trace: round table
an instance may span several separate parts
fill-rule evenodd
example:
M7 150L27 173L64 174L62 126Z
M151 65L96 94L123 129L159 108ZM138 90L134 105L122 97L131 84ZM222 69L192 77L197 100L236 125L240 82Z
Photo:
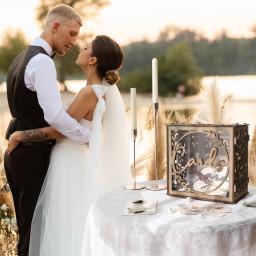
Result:
M120 189L107 194L96 201L90 209L85 230L83 255L90 256L201 256L251 256L256 255L256 208L243 206L243 201L256 200L256 187L249 186L250 193L236 204L226 206L232 208L232 212L220 217L192 215L185 215L178 212L171 213L169 209L173 209L179 204L189 202L184 198L174 197L166 195L166 190L160 191L150 191L145 189L136 191ZM155 215L146 215L124 216L122 214L127 202L141 198L145 200L158 200L157 210ZM209 204L211 202L192 200L201 204Z

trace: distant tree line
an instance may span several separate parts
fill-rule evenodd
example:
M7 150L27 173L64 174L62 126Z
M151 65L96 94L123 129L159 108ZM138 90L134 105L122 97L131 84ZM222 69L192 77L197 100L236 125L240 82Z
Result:
M126 57L123 72L126 73L139 69L146 69L150 64L150 60L154 57L158 57L164 55L169 48L181 43L186 43L190 49L204 75L232 75L255 74L256 70L256 25L253 30L255 35L253 38L230 38L224 31L216 38L214 40L210 40L192 30L180 29L175 28L170 39L169 32L161 32L157 41L152 43L145 41L133 43L125 47ZM165 30L169 30L167 27Z
M253 30L255 37L249 38L231 38L224 31L213 40L209 40L195 31L175 28L170 26L161 31L158 38L155 42L141 41L132 43L123 47L125 55L124 63L121 72L120 88L127 91L132 87L136 87L139 92L147 93L151 91L151 62L154 57L158 57L159 73L159 93L162 95L174 95L182 85L185 90L185 94L189 95L197 93L200 87L200 80L202 76L211 75L251 75L256 74L256 25ZM12 60L20 51L26 47L27 43L21 31L14 33L7 32L0 46L0 81L3 80L5 75ZM59 81L64 84L66 79L79 78L84 79L80 70L74 63L80 47L75 47L64 57L57 57L55 60L59 76ZM82 45L89 35L83 35Z
M215 40L210 40L199 34L191 30L168 27L161 32L156 42L150 42L144 41L132 43L124 47L125 55L125 60L122 71L123 79L123 86L126 90L130 86L138 85L137 88L142 91L149 91L151 84L151 59L156 56L159 60L159 81L160 93L163 95L175 93L180 83L186 85L186 89L187 94L193 94L197 92L199 88L201 76L220 75L252 75L256 74L256 26L254 26L253 30L255 37L249 38L234 38L228 37L224 30Z

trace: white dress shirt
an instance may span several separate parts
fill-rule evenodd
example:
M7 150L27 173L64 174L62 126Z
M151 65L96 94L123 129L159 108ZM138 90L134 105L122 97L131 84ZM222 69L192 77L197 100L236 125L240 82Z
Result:
M75 141L83 143L88 143L91 132L89 128L83 126L76 120L66 113L63 106L60 93L57 82L57 77L56 68L53 60L48 56L52 56L52 49L48 43L44 39L40 38L36 38L30 45L38 46L42 47L49 55L44 54L40 53L30 59L25 70L24 81L27 88L37 93L38 102L43 111L45 119L50 126L57 130L64 135Z

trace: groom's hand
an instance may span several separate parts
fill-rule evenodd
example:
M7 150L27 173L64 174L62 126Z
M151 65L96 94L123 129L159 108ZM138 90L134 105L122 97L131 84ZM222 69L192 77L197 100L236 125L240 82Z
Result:
M22 133L18 131L15 132L10 136L7 149L6 152L9 156L11 153L18 145L22 140Z

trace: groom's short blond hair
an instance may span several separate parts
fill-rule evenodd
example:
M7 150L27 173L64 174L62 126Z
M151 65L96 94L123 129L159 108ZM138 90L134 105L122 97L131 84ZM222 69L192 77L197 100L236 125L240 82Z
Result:
M65 21L74 20L81 26L82 26L82 21L81 17L75 9L67 5L63 4L59 4L50 9L47 15L45 23L45 27L46 27L56 21L65 23Z

